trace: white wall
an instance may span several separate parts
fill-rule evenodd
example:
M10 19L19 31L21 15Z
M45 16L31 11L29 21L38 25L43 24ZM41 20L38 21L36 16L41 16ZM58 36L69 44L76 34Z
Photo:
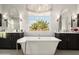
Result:
M79 6L70 4L71 5L67 5L63 4L64 5L60 4L61 5L57 4L53 4L55 5L52 5L52 13L51 11L52 16L51 14L52 18L50 22L51 22L51 32L46 33L42 33L42 35L49 35L50 36L54 34L54 32L57 32L58 30L58 24L57 19L57 15L61 15L60 14L62 11L63 10L67 9L68 11L67 10L66 15L69 17L67 19L68 23L68 27L66 28L70 29L70 23L71 25L70 21L71 23L71 17L72 13L74 13L78 11L79 11L79 7L78 9ZM0 5L0 11L2 9L1 13L2 11L3 15L5 12L10 12L10 10L15 9L17 9L19 12L20 13L23 15L23 28L26 36L27 35L35 35L36 37L37 33L33 32L35 33L29 33L31 32L27 31L28 25L28 13L26 9L26 5L21 4L23 5L19 4L20 5L14 4L16 5ZM63 19L63 26L65 26L64 22L66 21ZM17 16L16 12L14 15ZM63 15L64 15L64 14L63 13ZM38 33L39 35L39 32Z
M14 25L17 30L19 28L18 23L19 25L19 13L23 14L24 12L25 14L25 5L22 5L18 4L20 5L14 4L15 5L11 4L13 5L6 4L4 5L2 5L2 12L3 14L7 13L8 15L7 16L8 20L12 20L9 16L9 14L15 16L13 17L17 17L18 18L14 20ZM11 27L10 25L7 29L4 25L3 23L3 28L4 26L7 30L6 31L8 31L8 30L11 31L12 31Z
M61 5L57 4L59 5L55 5L51 6L53 7L53 13L52 11L53 17L52 15L53 19L52 21L55 26L53 26L52 31L53 29L56 33L58 29L58 24L57 26L58 23L56 21L57 15L61 13L62 13L63 10L67 9L69 11L65 12L66 15L65 16L69 16L68 17L67 21L69 22L68 25L70 28L71 16L72 12L75 12L76 8L76 5L67 5L63 4L65 5ZM65 20L63 18L63 28L65 25L64 24ZM64 15L64 14L63 12L63 17Z

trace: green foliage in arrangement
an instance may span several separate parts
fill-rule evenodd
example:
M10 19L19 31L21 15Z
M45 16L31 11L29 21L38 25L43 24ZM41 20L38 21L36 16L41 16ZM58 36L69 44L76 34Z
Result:
M37 20L35 23L31 24L30 29L30 31L48 31L49 29L48 24L50 24L46 21L42 20Z

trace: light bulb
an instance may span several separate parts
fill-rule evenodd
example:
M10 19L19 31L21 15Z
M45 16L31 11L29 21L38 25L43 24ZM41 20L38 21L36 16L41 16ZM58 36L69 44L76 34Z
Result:
M7 14L6 12L3 16L4 19L7 19Z

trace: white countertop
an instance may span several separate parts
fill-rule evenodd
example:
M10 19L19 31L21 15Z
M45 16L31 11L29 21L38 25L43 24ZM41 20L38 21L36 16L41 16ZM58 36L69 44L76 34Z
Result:
M24 33L22 32L0 32L1 33Z
M54 32L57 33L68 33L79 34L79 32Z

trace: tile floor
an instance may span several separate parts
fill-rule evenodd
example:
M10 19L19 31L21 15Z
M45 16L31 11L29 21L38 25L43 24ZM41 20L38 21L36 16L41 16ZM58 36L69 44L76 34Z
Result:
M55 54L56 55L79 55L79 50L57 50Z
M10 49L0 49L0 55L18 55L18 51L16 50L12 50L14 49L10 50L12 49L8 50ZM19 51L19 55L22 55L22 51L20 49Z
M79 50L57 50L55 54L56 55L79 55ZM2 49L0 49L0 55L23 55L22 51L20 49L18 54L17 50L10 50L6 49L8 50Z

